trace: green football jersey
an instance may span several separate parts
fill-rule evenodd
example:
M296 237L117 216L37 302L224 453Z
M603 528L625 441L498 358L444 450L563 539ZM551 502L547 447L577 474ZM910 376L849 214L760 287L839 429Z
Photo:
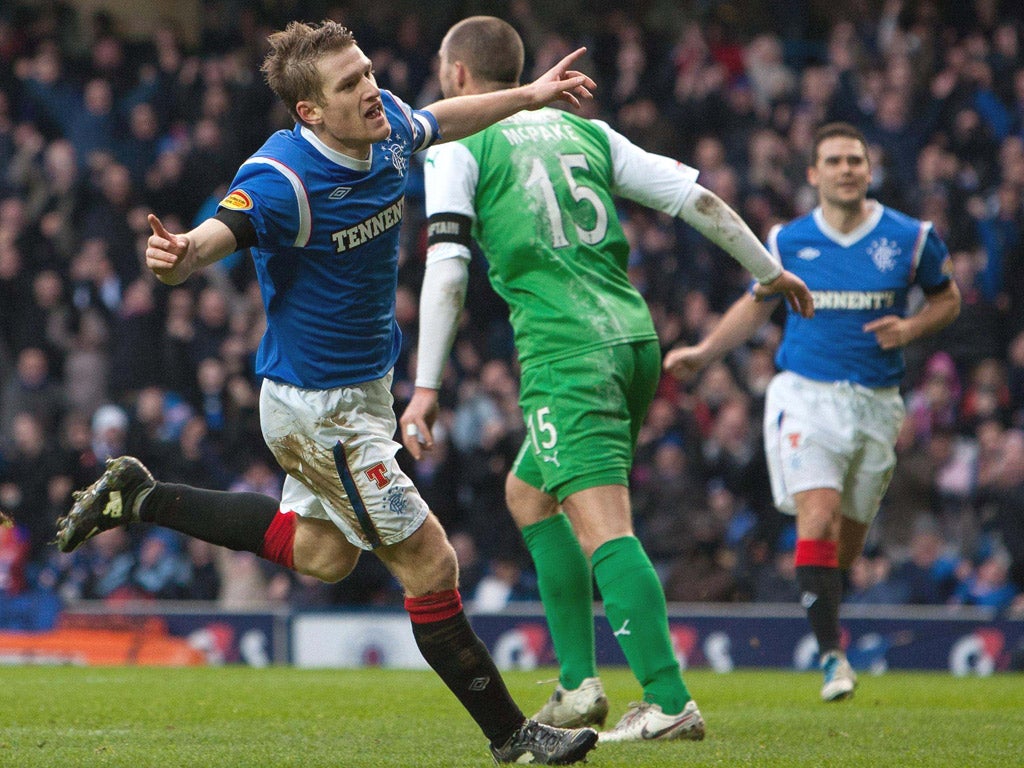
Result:
M489 261L489 275L495 290L508 304L521 364L525 366L561 358L598 347L657 337L645 301L627 278L629 247L612 200L613 170L609 138L599 126L565 111L547 108L518 114L461 141L477 161L479 173L474 202L476 217L473 234Z

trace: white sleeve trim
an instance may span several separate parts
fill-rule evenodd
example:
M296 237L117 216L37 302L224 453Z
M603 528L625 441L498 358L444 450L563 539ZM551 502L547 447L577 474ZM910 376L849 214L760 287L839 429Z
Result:
M311 236L312 215L307 192L301 180L293 170L279 161L265 157L258 157L247 160L244 164L265 164L274 168L283 175L290 184L295 194L298 213L299 226L293 245L297 247L303 247L308 244Z
M933 227L932 221L922 221L920 228L917 242L914 249L912 267L915 271L918 269L929 234Z
M420 322L415 386L439 390L443 375L444 367L455 337L468 283L468 261L460 258L446 258L428 262L424 276L420 300Z
M782 224L774 224L770 230L768 236L768 248L777 261L781 262L781 255L778 248L778 235L782 228Z

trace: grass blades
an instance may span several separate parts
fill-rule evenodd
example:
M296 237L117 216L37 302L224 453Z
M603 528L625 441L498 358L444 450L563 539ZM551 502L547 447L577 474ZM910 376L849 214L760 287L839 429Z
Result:
M244 667L163 669L147 668L8 667L0 669L0 766L43 768L88 766L232 768L374 768L380 766L453 768L492 765L484 738L453 697L431 673L390 670L301 670L281 667L260 670ZM854 700L828 705L818 701L819 675L781 671L739 671L722 675L698 669L685 675L709 726L705 741L600 745L591 755L588 766L627 766L631 768L755 766L873 768L880 766L975 767L1020 765L1024 751L1024 677L1016 673L986 678L958 678L942 673L891 672L879 677L863 676ZM554 685L534 682L557 675L552 669L506 675L514 696L529 715L543 704ZM612 706L609 728L641 691L627 670L604 670L603 678Z

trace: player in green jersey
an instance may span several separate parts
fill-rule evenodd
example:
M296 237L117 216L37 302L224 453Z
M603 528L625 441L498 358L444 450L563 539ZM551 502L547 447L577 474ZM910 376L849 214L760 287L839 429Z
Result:
M421 303L416 391L401 419L403 440L416 459L430 449L440 381L465 296L471 237L479 243L490 262L489 280L508 305L522 369L521 404L529 432L506 483L506 500L534 561L560 673L559 685L536 718L549 724L603 724L609 708L594 660L592 573L601 591L607 617L645 696L601 739L615 741L704 737L704 720L684 683L670 641L663 589L650 561L633 532L627 482L636 439L659 380L660 347L645 301L627 279L628 244L614 209L613 195L620 195L686 220L748 268L766 294L783 293L797 311L810 315L812 302L803 281L782 269L733 210L696 182L697 171L670 159L644 152L601 121L589 121L560 110L544 109L520 113L466 139L440 147L427 156L426 179L429 247ZM472 17L456 24L441 42L439 75L445 97L499 90L517 85L523 62L523 45L513 27L494 17Z

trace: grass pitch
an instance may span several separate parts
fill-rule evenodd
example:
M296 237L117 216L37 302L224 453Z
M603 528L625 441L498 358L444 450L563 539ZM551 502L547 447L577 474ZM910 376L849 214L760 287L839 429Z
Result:
M19 768L122 766L126 768L375 768L380 765L452 768L492 765L484 738L440 681L429 672L226 668L153 669L148 668L7 667L0 670L0 766ZM880 677L863 676L854 700L830 705L818 702L819 675L782 671L740 671L722 675L700 670L685 675L709 726L705 741L600 745L590 756L589 767L626 766L633 768L754 766L872 768L879 766L1004 767L1024 764L1024 676L958 679L947 674L889 673ZM529 715L549 696L553 684L536 685L538 679L556 677L553 669L505 676L515 697ZM604 670L603 677L612 705L609 727L641 692L627 670Z

